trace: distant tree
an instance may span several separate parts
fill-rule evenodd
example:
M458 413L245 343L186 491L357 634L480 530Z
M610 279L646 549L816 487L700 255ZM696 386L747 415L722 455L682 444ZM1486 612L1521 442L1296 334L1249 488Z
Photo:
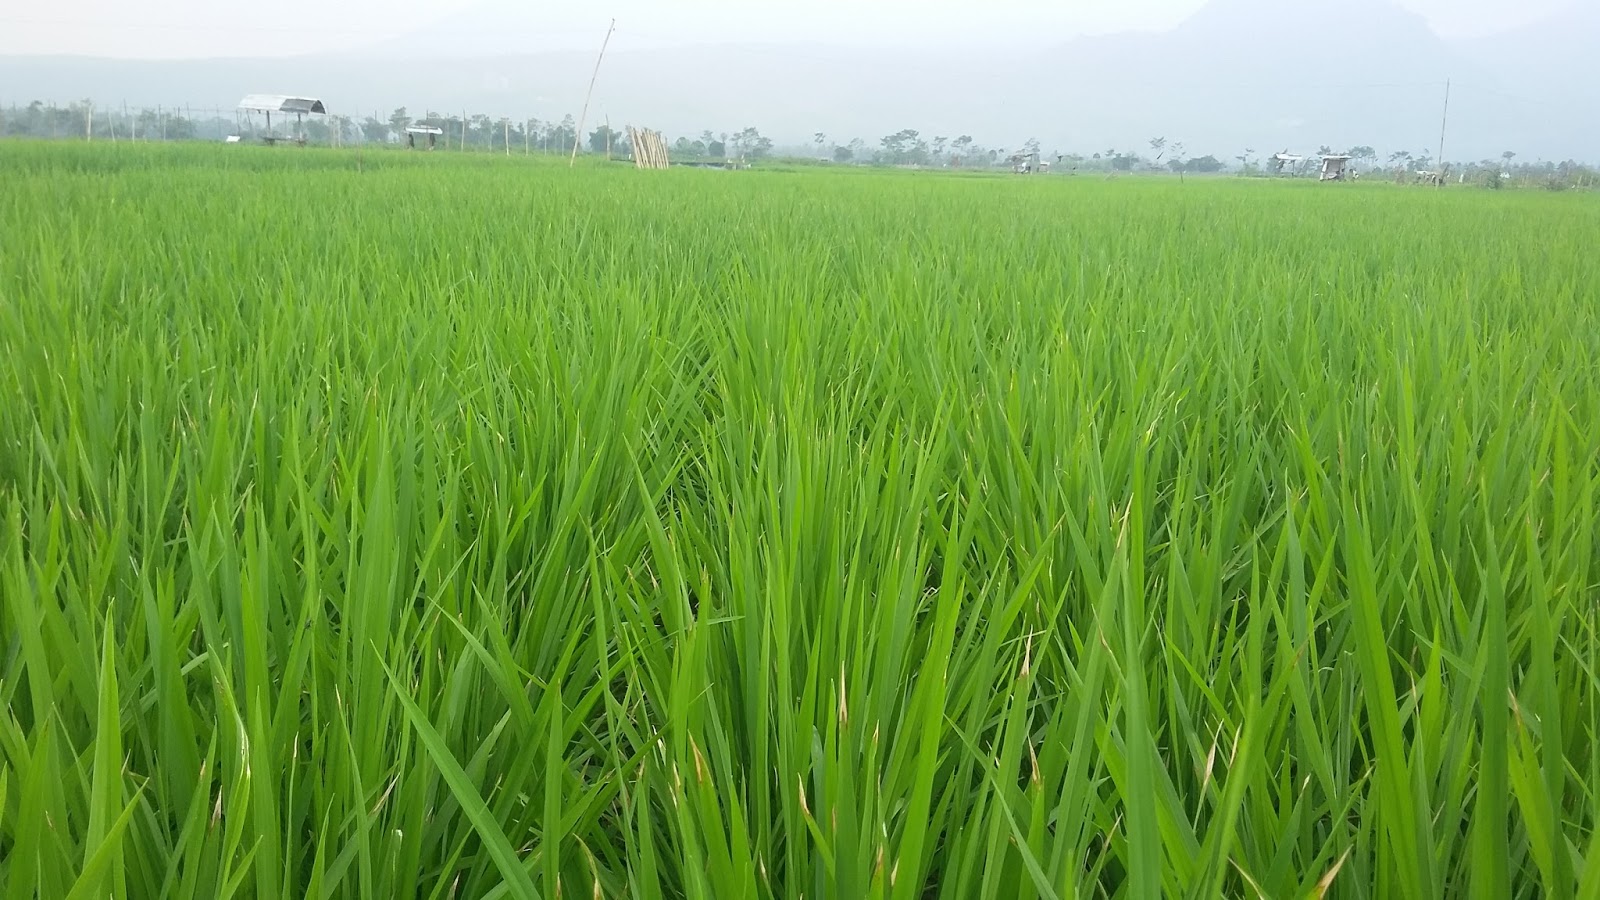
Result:
M1189 160L1185 164L1186 170L1193 173L1210 174L1221 172L1224 168L1224 163L1211 154Z
M852 161L854 157L854 153L851 147L847 145L839 145L834 148L833 157L835 162L842 163L848 163Z
M949 141L948 137L942 136L935 136L932 147L934 157L936 161L943 158Z
M1505 170L1509 172L1511 168L1512 162L1517 155L1514 151L1507 150L1501 154L1501 158L1504 160Z
M169 140L193 140L197 135L197 131L194 121L184 116L173 115L167 122L167 136ZM333 125L331 121L323 123L314 123L322 126L320 133L313 138L321 143L331 143Z
M817 152L819 156L823 153L827 138L824 132L819 131L813 134L813 140L817 147Z
M971 135L961 135L953 140L950 145L953 155L959 159L967 157L971 152L974 140Z
M501 133L497 123L486 114L476 114L471 117L469 139L472 144L478 146L490 147L494 145L496 135Z
M363 139L370 143L382 143L386 141L390 133L390 125L372 116L368 116L362 121L360 128Z
M672 152L675 157L686 158L694 155L692 152L692 142L686 137L680 137L672 144Z
M139 111L136 117L137 129L136 133L147 141L153 140L162 137L161 130L163 123L160 114L155 110L146 108ZM55 126L48 120L44 127L35 133L40 135L49 134L55 137L53 133Z
M1173 142L1166 148L1169 152L1168 167L1173 171L1181 176L1188 171L1185 147L1182 142Z
M763 137L755 127L747 127L733 137L734 149L742 157L748 157L754 159L759 159L770 155L774 144L769 138Z
M329 117L331 129L335 136L337 143L341 144L348 143L357 132L352 117L341 115L334 115Z
M1167 142L1166 137L1157 137L1151 139L1149 142L1150 149L1154 155L1154 159L1157 163L1163 158Z
M624 140L623 135L613 130L607 125L602 125L591 133L588 140L590 151L597 154L605 154L609 149L620 154L620 148Z
M1375 149L1370 146L1360 145L1351 148L1346 151L1346 155L1359 162L1368 162L1377 158L1377 153Z
M1409 151L1399 150L1391 154L1388 161L1391 166L1399 167L1408 165L1412 157Z
M926 156L927 148L926 142L921 140L919 132L914 129L906 129L881 139L882 150L881 161L890 165L904 165L918 163Z
M554 150L563 155L571 153L578 140L576 122L571 114L567 114L551 132L549 136L549 142Z
M389 119L389 123L390 133L396 136L401 136L405 134L407 128L412 124L412 120L408 114L406 107L401 107L394 110Z
M727 146L724 141L714 139L707 143L707 152L709 157L717 159L722 159L727 157Z

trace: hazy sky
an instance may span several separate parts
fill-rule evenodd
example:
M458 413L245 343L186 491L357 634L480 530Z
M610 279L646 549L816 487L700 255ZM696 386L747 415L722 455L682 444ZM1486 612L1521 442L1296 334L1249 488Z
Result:
M993 0L701 0L578 2L490 0L139 0L56 0L46 3L0 0L0 54L68 54L144 58L288 55L316 51L359 49L391 38L427 32L431 25L467 13L504 39L526 33L530 50L585 47L597 43L610 16L618 18L617 46L688 42L803 40L861 44L996 43L1058 41L1078 33L1171 27L1204 4L1205 0ZM1401 5L1425 16L1442 35L1481 34L1529 22L1580 0L1397 0Z

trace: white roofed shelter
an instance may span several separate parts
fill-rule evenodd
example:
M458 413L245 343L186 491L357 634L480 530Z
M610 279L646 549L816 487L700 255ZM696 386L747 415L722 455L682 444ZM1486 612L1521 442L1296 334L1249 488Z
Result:
M306 114L325 115L327 111L323 102L316 98L274 94L252 94L242 98L237 107L248 116L262 112L266 118L266 132L262 139L270 144L283 140L292 140L297 143L304 145L303 119ZM292 137L278 136L272 130L272 113L284 115L293 114L296 119L296 130Z
M1347 165L1352 157L1345 155L1323 155L1322 164L1319 181L1342 181L1346 179L1347 173Z
M1284 174L1286 170L1292 173L1304 160L1305 156L1292 154L1285 151L1273 155L1270 161L1272 172L1278 175Z
M416 140L419 135L425 135L427 150L435 150L437 138L444 133L441 127L425 124L419 124L406 127L407 142L409 149L416 149Z

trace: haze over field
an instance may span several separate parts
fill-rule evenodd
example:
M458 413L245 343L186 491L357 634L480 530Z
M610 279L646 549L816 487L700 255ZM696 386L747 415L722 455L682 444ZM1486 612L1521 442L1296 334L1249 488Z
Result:
M1242 150L1367 145L1387 151L1435 149L1446 78L1453 81L1447 159L1477 159L1516 149L1523 159L1600 157L1600 64L1587 48L1600 42L1600 12L1593 5L1549 0L1525 3L1353 0L1331 14L1320 6L1251 0L1094 2L1066 11L1036 0L994 6L886 2L862 11L840 1L768 3L757 12L719 0L690 0L665 8L632 0L580 10L515 8L511 3L413 0L381 6L365 1L328 10L297 0L266 9L245 5L214 9L195 0L147 3L134 12L92 0L65 0L47 12L0 19L0 104L50 99L229 108L247 91L297 91L321 95L335 111L384 117L396 106L547 119L578 112L608 16L617 15L618 28L595 93L595 115L683 134L756 127L783 143L808 142L815 131L844 142L916 127L925 134L971 134L988 144L1011 147L1036 137L1046 149L1087 153L1140 146L1157 134L1184 141L1191 152L1230 158Z

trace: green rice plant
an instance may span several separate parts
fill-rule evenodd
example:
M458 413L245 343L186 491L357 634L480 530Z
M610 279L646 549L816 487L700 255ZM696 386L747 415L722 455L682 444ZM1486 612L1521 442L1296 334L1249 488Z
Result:
M943 177L926 173L640 171L491 157L7 142L0 153L0 895L7 897L926 898L1600 896L1600 559L1596 558L1600 466L1600 210L1586 196L1273 183Z

